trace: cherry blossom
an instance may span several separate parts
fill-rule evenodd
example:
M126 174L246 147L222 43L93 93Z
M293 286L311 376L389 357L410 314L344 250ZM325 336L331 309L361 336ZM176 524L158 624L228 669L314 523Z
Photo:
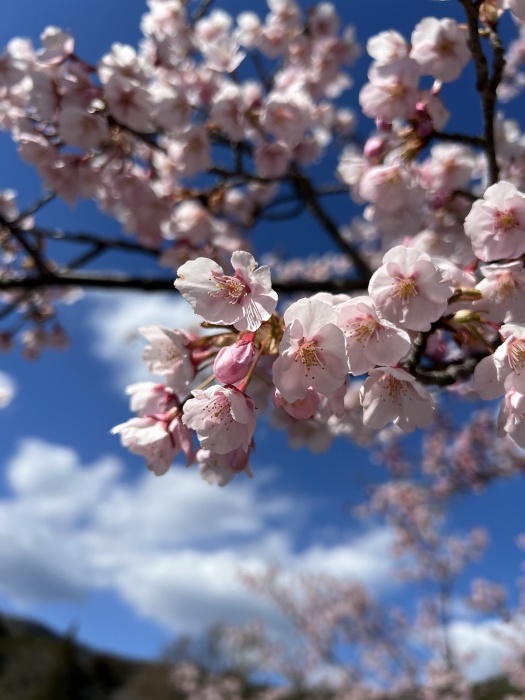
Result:
M278 389L275 390L274 397L274 403L277 407L281 407L291 416L298 419L312 418L316 414L320 401L320 396L317 392L310 388L309 388L305 394L304 398L298 399L293 402L286 401Z
M305 398L310 387L323 394L331 394L339 389L344 383L348 369L346 360L344 335L336 324L337 318L334 310L326 303L316 299L303 299L291 305L284 314L285 332L279 348L279 356L273 366L273 376L275 385L284 399L290 403Z
M457 79L470 58L470 52L467 45L467 32L465 27L461 27L455 20L447 18L441 20L431 17L426 17L416 26L412 34L410 55L419 65L422 73L431 75L442 82L449 82Z
M424 331L430 329L431 323L439 318L446 308L454 287L444 279L442 271L433 263L430 256L415 249L402 246L395 246L383 258L383 265L372 275L369 285L369 294L373 301L379 314L388 321L402 326L407 329Z
M337 323L345 334L349 368L350 372L355 375L359 375L369 371L378 365L382 366L395 365L409 350L411 346L409 335L389 322L380 320L374 308L373 303L370 297L360 296L343 303L337 309Z
M514 261L509 263L485 265L480 267L480 271L484 278L475 286L483 295L483 301L478 305L486 311L488 319L497 323L521 323L525 321L525 272L521 261Z
M372 66L369 72L369 83L362 88L359 97L360 104L364 113L368 116L390 122L396 119L408 119L414 114L417 98L417 88L419 81L419 71L416 62L407 57L393 63Z
M409 373L402 369L389 367L380 367L369 372L369 376L361 388L360 393L361 403L363 407L363 421L365 426L377 429L382 428L390 421L406 432L427 426L431 419L435 409L435 405L430 395Z
M227 454L240 447L247 453L251 443L256 421L254 404L251 399L233 386L214 386L209 389L192 391L193 398L184 403L184 412L182 420L184 425L195 430L202 448L218 454Z
M139 329L140 333L151 343L144 349L143 358L152 373L170 376L174 386L177 390L181 390L188 386L195 375L195 370L188 344L196 338L183 330L165 328L160 326L147 326Z
M271 288L270 271L267 266L259 267L251 254L241 251L232 254L231 262L234 272L233 276L225 275L221 266L208 258L198 258L193 261L189 261L179 268L175 286L193 307L195 311L210 323L232 325L239 330L256 331L262 322L268 319L276 308L277 295Z
M500 334L504 341L492 354L482 359L476 367L474 374L474 386L482 398L489 399L500 397L508 389L512 388L521 393L525 393L525 328L517 324L505 324L500 327Z
M501 438L508 434L520 447L525 448L525 395L512 388L504 396L497 419L498 430L498 434Z
M160 414L177 405L178 401L177 396L171 387L161 383L147 382L139 382L126 387L126 394L130 395L130 409L142 417L154 414Z
M517 258L525 252L525 195L517 190L513 183L502 181L491 186L485 191L483 200L478 200L473 204L470 212L465 220L465 233L471 239L474 252L481 260L489 262L493 260L509 258L513 259Z
M368 53L375 61L377 65L387 65L390 63L394 63L406 57L409 52L409 47L405 39L399 33L394 30L388 30L380 33L370 38L367 43L366 48Z
M220 454L214 453L208 450L198 450L196 454L196 460L199 466L199 470L203 480L213 485L217 485L222 487L229 483L234 477L242 472L246 472L251 477L251 471L248 463L249 457L249 453L241 448L237 449L225 454Z
M143 457L147 467L158 476L166 473L177 454L181 451L185 454L188 461L192 460L191 432L183 425L178 414L171 417L171 413L132 418L114 427L111 432L120 435L122 444L133 453Z

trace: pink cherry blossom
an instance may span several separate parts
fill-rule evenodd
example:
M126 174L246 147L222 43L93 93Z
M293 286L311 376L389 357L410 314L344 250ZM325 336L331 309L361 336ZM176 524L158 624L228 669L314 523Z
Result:
M147 415L164 413L169 409L177 406L177 397L173 389L161 383L149 382L139 382L128 386L125 393L130 396L130 409L142 417Z
M220 454L225 454L242 447L246 453L251 444L256 421L254 403L249 397L234 387L230 386L215 386L205 390L196 390L192 391L193 398L184 403L183 423L188 427L195 430L203 449Z
M111 430L112 434L120 434L122 444L135 454L144 457L147 468L159 476L167 472L177 453L181 451L186 455L187 461L192 461L191 432L183 425L179 413L172 417L170 413L132 418L125 422L116 426Z
M498 430L498 434L501 438L508 434L520 447L525 448L525 395L514 389L510 389L505 395L501 405L497 420Z
M383 256L383 265L372 275L369 285L369 294L373 301L380 316L407 329L425 331L430 329L431 323L439 318L445 310L454 287L444 279L443 272L432 261L430 256L415 249L401 246L396 246Z
M387 122L392 122L395 118L408 119L413 115L417 100L417 88L419 80L419 70L416 62L407 57L396 62L380 66L372 66L369 72L369 82L362 89L359 96L359 101L363 111L367 116Z
M278 178L284 175L288 168L291 158L291 151L287 145L279 142L263 142L255 149L254 160L257 172L260 176L268 178Z
M409 47L406 41L401 34L393 30L388 30L380 33L370 38L367 43L366 48L369 55L375 60L377 65L387 65L403 59L408 55Z
M78 108L71 107L67 109L62 110L58 118L59 137L67 144L87 150L92 149L99 149L103 144L109 140L109 128L104 117L100 115L90 113Z
M286 328L279 350L279 356L273 366L274 383L282 396L287 402L292 403L305 397L310 387L323 394L332 394L344 384L348 369L346 357L344 336L340 328L336 325L337 319L335 311L326 303L317 299L302 299L289 306L284 315Z
M249 459L249 453L241 448L237 449L225 454L214 453L209 450L198 450L196 454L196 460L199 466L199 469L202 479L212 485L217 485L222 487L229 483L234 477L244 471L248 476L252 476L248 461Z
M266 266L258 267L252 255L243 251L235 251L230 259L235 272L233 276L225 275L222 267L210 259L201 257L186 263L179 268L175 286L193 307L196 313L200 315L208 322L217 324L232 325L238 330L256 331L264 320L268 320L276 308L277 294L271 289L270 269Z
M115 73L104 87L104 97L111 115L119 122L139 132L148 132L152 130L152 126L150 118L152 107L149 94L142 86Z
M382 165L369 168L363 175L359 188L360 195L365 199L373 203L379 208L389 212L404 209L416 208L420 207L424 197L423 191L415 182L409 171L397 165Z
M368 378L360 389L360 397L363 408L363 421L365 426L376 429L384 427L387 423L392 422L404 431L409 432L417 428L422 428L427 426L432 418L435 409L435 405L430 395L416 380L412 375L401 368L381 367L371 371Z
M492 399L502 395L507 390L512 388L525 395L525 327L517 324L505 324L500 329L500 334L504 341L493 354L482 359L475 368L474 375L474 386L476 390L483 399Z
M479 302L479 308L485 310L487 319L496 323L509 322L520 323L525 322L525 274L522 261L514 261L504 264L494 264L481 266L480 271L484 278L475 286L483 295L483 300Z
M139 329L140 333L151 343L144 349L143 358L152 373L169 376L173 387L177 391L181 391L186 388L195 376L195 370L188 345L194 337L185 331L177 329L170 329L160 326L147 326Z
M410 350L410 339L407 333L388 322L380 319L377 315L371 297L362 296L351 299L337 307L337 324L342 329L346 339L346 345L350 372L355 375L359 375L369 371L378 365L383 366L394 365Z
M275 390L274 397L274 403L276 407L281 407L291 416L297 419L306 419L314 416L320 403L320 397L317 392L310 388L309 388L304 397L293 402L286 401L278 389ZM346 390L344 386L342 390Z
M454 19L446 18L440 20L434 17L427 17L420 21L413 31L411 40L412 46L410 55L419 65L422 73L431 75L442 82L448 82L456 80L464 67L469 60L471 55L467 45L467 32L466 27L461 27Z
M487 188L482 200L478 200L473 204L470 212L465 220L465 233L471 240L474 253L483 261L490 261L500 259L516 259L525 252L525 195L517 190L511 182L501 181Z
M74 39L70 34L65 32L57 27L53 26L48 26L41 35L42 48L37 52L38 61L44 64L51 65L56 65L61 63L69 57L73 53L75 44Z

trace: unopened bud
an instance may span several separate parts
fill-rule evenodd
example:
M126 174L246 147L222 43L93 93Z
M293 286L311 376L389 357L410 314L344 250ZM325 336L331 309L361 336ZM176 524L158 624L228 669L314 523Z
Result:
M241 380L246 376L256 352L256 348L253 342L241 339L235 344L222 348L216 356L213 367L213 371L216 378L223 384L232 384Z

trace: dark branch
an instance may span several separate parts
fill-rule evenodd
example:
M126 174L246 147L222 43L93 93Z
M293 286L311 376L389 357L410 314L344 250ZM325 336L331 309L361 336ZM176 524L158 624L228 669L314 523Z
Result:
M494 120L497 88L501 80L505 63L503 46L497 33L495 27L487 30L493 53L492 77L489 73L489 68L487 59L482 49L479 26L480 3L473 3L469 0L459 0L466 14L469 32L468 46L473 56L477 78L476 87L481 99L483 119L484 141L484 146L487 157L488 165L489 184L495 184L499 177L499 167L497 162L494 126Z
M471 376L476 366L481 358L470 357L460 362L451 364L443 369L434 370L419 368L415 368L412 373L422 384L442 386L449 386L453 384L458 380L467 378Z
M119 238L103 238L91 233L83 232L65 232L59 229L51 229L36 227L30 231L40 237L57 241L61 241L70 243L85 244L97 247L101 249L115 249L145 254L155 257L159 255L160 250L149 248L135 242L123 240Z
M485 138L461 133L450 133L435 131L430 135L433 138L448 142L455 142L479 148L485 148L486 144Z
M39 247L26 239L24 231L20 227L18 221L8 221L0 214L0 226L8 229L13 237L27 254L32 261L35 268L42 274L46 274L50 271L41 253Z
M79 286L85 288L96 288L126 290L157 291L172 291L174 287L174 278L159 278L137 277L123 274L95 272L68 272L60 274L49 273L36 276L18 277L0 279L0 291L15 289L38 289L48 287ZM308 292L313 293L323 291L338 293L357 291L363 290L363 285L359 280L349 279L318 281L301 280L284 282L276 281L271 285L278 293L289 294Z
M47 192L42 195L35 203L24 210L18 217L16 221L17 223L22 222L26 218L34 214L41 209L44 205L53 200L56 196L56 192Z
M197 9L192 18L192 24L194 24L203 17L208 10L211 6L214 0L203 0L199 8Z

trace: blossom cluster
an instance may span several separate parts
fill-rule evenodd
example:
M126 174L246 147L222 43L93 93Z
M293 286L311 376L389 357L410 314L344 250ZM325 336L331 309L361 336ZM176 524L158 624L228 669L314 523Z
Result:
M132 451L144 455L152 471L163 473L176 452L183 451L189 464L196 459L206 479L223 484L242 470L248 472L257 414L270 409L272 424L288 430L291 444L323 451L338 434L364 442L391 423L405 433L431 424L437 402L427 385L468 388L484 400L504 396L498 423L500 433L525 448L525 387L520 376L525 362L525 279L522 260L525 250L525 171L511 126L500 116L496 131L500 176L494 181L485 158L466 137L438 142L448 121L442 86L459 78L471 58L468 27L454 20L426 17L414 29L410 42L393 30L371 37L366 47L373 62L359 98L364 115L375 119L376 129L361 150L352 144L342 151L336 172L356 202L365 205L364 217L347 235L361 264L371 269L366 282L353 293L318 293L278 308L268 266L258 267L251 253L237 249L230 258L234 274L224 271L225 259L210 247L216 222L196 200L187 200L172 209L174 220L156 227L185 247L178 259L177 289L214 333L198 337L158 328L142 329L151 345L144 356L152 372L168 376L165 389L153 383L137 418L114 428ZM245 121L239 101L254 97L254 85L227 85L211 98L210 120L226 139L254 145L253 162L256 174L267 180L286 178L297 164L309 163L307 143L319 154L328 132L334 133L338 111L320 128L321 101L338 96L345 85L340 66L356 57L348 30L340 39L334 7L324 2L308 17L308 40L296 33L301 20L298 6L290 0L271 3L265 25L252 12L238 16L236 28L226 16L213 13L194 28L199 47L215 71L233 70L251 49L284 59L271 87ZM307 70L316 68L316 47L337 45L339 60L330 76L305 72L303 41L314 41ZM479 19L489 27L506 8L499 3ZM419 86L425 75L434 79L430 90ZM238 200L239 210L248 222L247 202ZM520 3L511 2L508 9L519 19ZM148 131L149 123L133 123L130 129ZM172 359L161 364L150 360L161 353ZM197 174L178 164L181 177ZM202 151L197 148L191 162L199 162ZM235 92L235 127L226 119L232 117Z
M374 121L374 130L362 145L355 135L356 116L346 105L345 92L353 83L348 71L361 52L352 28L342 26L335 5L325 1L304 12L297 0L268 0L265 16L251 10L234 16L206 4L194 17L184 0L148 0L139 48L115 43L95 67L78 56L72 35L56 27L46 28L36 49L29 40L13 39L0 57L0 127L11 132L22 158L35 167L47 189L71 204L82 198L92 199L136 240L120 247L153 255L161 265L177 272L175 286L208 328L206 335L153 326L141 329L149 344L144 356L150 370L164 380L129 387L135 418L114 428L128 448L142 456L157 475L165 472L178 452L191 464L197 460L205 477L223 484L240 471L248 472L257 415L269 410L273 424L288 431L291 443L320 451L339 435L367 444L378 431L424 429L435 415L437 386L490 399L504 397L498 421L500 434L525 447L525 388L520 377L524 361L525 142L516 124L495 113L486 95L506 81L497 30L503 12L520 22L525 16L522 0L490 0L472 5L467 24L451 17L423 17L407 38L391 29L369 39L366 48L372 62L358 98L363 114ZM78 235L75 242L91 241L91 250L62 264L52 258L47 241L61 236L39 228L31 215L17 210L13 193L5 192L0 200L0 281L6 312L19 309L34 327L23 332L25 354L34 358L47 346L62 347L67 340L54 312L55 301L68 299L67 275L111 246L108 241ZM289 201L309 211L338 247L338 252L290 261L268 252L263 260L272 264L274 285L267 265L256 266L249 231ZM444 132L448 124L447 85L461 78L471 63L476 68L485 117L483 137ZM364 209L349 225L338 225L321 199L336 191ZM340 184L324 188L314 180L316 165L343 143L334 172ZM477 41L488 41L494 62L490 85L482 86L483 72ZM325 290L290 302L291 292ZM0 340L7 348L13 335L5 333Z
M345 420L359 421L365 429L379 430L391 422L406 432L429 425L437 405L429 392L408 369L414 337L437 335L432 326L442 321L452 325L472 318L481 322L489 310L480 307L491 295L473 287L469 291L452 283L465 275L458 267L408 246L395 246L384 256L383 263L371 277L367 296L333 295L322 293L291 303L281 316L277 311L277 294L273 291L268 266L259 267L249 252L237 251L231 256L232 275L210 259L198 258L181 265L175 286L206 324L220 332L198 338L183 331L151 326L140 330L150 343L143 356L151 372L166 376L166 385L151 383L131 386L132 407L140 416L113 429L133 452L145 456L148 467L158 474L164 473L178 451L184 452L188 463L197 460L205 479L224 484L240 471L247 471L256 420L256 407L262 411L271 401L282 423L300 430L317 432L317 442L310 437L310 447L325 448ZM474 386L482 398L493 398L508 389L504 408L520 397L520 349L525 331L517 324L502 324L500 333L511 338L479 363L474 374ZM503 428L520 444L525 444L515 415ZM358 393L363 415L356 416L355 378L368 374ZM465 224L467 235L483 201L475 202ZM499 210L486 220L498 236ZM480 222L474 227L476 239L490 237ZM199 450L193 454L193 433L198 438ZM495 189L515 189L507 183L500 183ZM489 201L494 188L488 188L485 201ZM477 285L484 291L487 277ZM487 321L493 336L495 323ZM466 308L456 309L461 298ZM448 351L437 346L436 353ZM525 195L513 194L518 201Z

